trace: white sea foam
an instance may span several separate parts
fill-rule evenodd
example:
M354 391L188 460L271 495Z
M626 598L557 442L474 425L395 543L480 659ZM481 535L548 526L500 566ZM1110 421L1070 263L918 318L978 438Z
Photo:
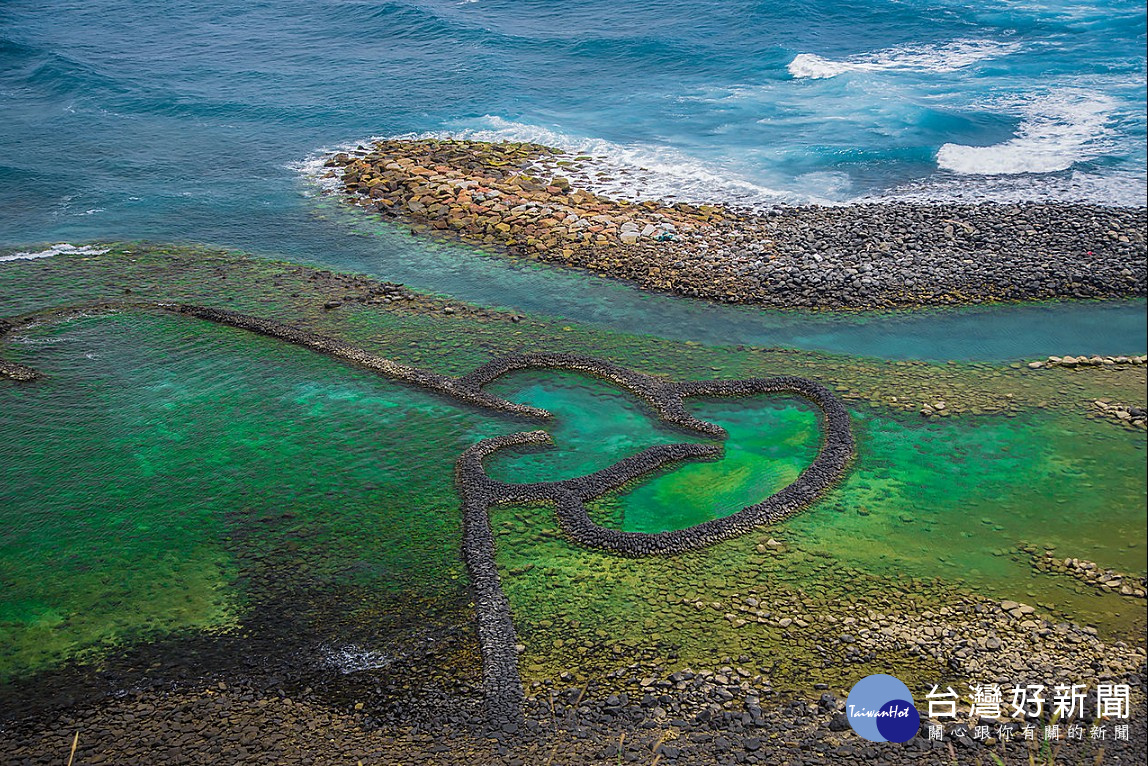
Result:
M33 252L19 252L7 255L0 255L0 262L9 261L39 259L62 254L85 255L98 255L106 253L109 249L101 249L88 246L82 246L78 247L67 243L59 243L41 251Z
M321 193L332 193L338 191L340 185L339 180L340 173L338 169L334 169L335 172L328 174L327 170L333 170L325 167L325 163L336 151L345 151L341 146L333 148L322 148L306 158L297 162L288 163L285 167L299 173Z
M287 163L283 166L298 173L314 186L306 193L312 193L316 189L322 194L338 192L341 188L342 167L327 167L326 163L334 154L343 153L361 156L368 153L367 147L379 137L373 137L365 141L360 141L318 148L302 160Z
M894 201L912 202L926 204L948 202L977 203L985 202L1008 203L1040 202L1085 203L1110 206L1143 207L1148 194L1148 181L1143 174L1129 170L1098 173L1075 170L1061 173L1042 175L961 176L953 174L940 174L896 187L882 193L865 195L852 201L876 203Z
M500 117L487 115L482 118L483 127L395 136L399 138L456 138L472 140L534 142L564 150L569 155L562 160L586 155L593 158L579 169L567 166L559 171L577 186L599 194L636 201L655 200L701 204L718 202L750 208L766 207L782 203L806 203L819 201L810 197L770 188L738 177L726 169L711 165L676 149L646 144L618 144L602 139L575 136L540 126L510 121Z
M937 163L939 168L963 175L1011 175L1033 173L1049 173L1067 170L1075 164L1104 154L1112 149L1112 132L1107 125L1118 105L1114 98L1098 93L1073 89L1067 89L991 105L1022 117L1014 138L992 146L975 146L947 143L938 150Z
M16 336L8 338L8 341L24 345L52 345L73 340L71 336L56 336L40 338L36 338L27 336Z
M829 59L810 53L799 53L786 68L795 79L823 79L830 78L852 71L891 71L896 70L926 72L953 72L981 61L1016 53L1021 47L1018 43L988 40L961 39L938 45L913 45L899 46L861 54L842 60Z
M383 653L365 649L355 645L347 645L340 647L324 646L321 651L324 663L328 666L337 669L340 673L347 674L385 667L393 662L394 658Z
M1113 99L1077 88L1023 99L975 105L980 109L1012 111L1023 118L1016 138L993 147L965 147L947 143L937 158L942 172L878 193L854 187L848 174L838 171L809 172L792 181L792 190L778 190L737 177L717 163L707 163L674 148L646 144L623 145L596 138L586 138L489 115L458 129L385 136L389 138L457 138L492 141L531 141L565 150L567 160L582 156L592 157L578 168L569 167L541 169L537 171L567 176L575 186L608 196L634 200L656 199L701 204L723 203L758 211L781 204L837 205L896 200L921 202L976 201L1018 202L1035 200L1142 206L1147 182L1142 173L1108 169L1102 174L1081 169L1033 178L1041 165L1061 170L1105 151L1112 139L1106 126L1109 112L1119 106ZM290 166L315 183L310 190L339 191L338 168L332 178L323 163L336 151L363 155L372 142L382 137L325 148ZM955 167L983 153L991 158L982 176Z
M788 64L787 69L794 78L803 79L827 79L851 71L854 67L846 62L830 60L811 53L800 53Z

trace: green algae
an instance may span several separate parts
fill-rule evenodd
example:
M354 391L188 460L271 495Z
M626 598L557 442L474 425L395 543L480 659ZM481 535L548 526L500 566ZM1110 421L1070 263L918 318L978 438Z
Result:
M311 354L235 330L159 316L123 315L78 320L33 330L12 344L48 375L41 384L6 389L0 459L8 479L0 493L4 532L0 571L12 609L4 611L2 664L11 672L67 657L75 648L160 630L229 628L249 595L234 587L240 557L259 556L259 550L240 550L229 541L240 534L255 548L289 547L311 583L346 582L431 598L455 594L462 569L457 544L460 528L452 482L454 458L468 443L494 434L490 422L441 400Z
M1144 572L1144 444L1098 422L1052 416L977 418L931 421L857 413L858 458L854 469L835 494L784 524L676 560L622 560L576 549L563 541L545 509L518 508L498 513L503 532L533 530L533 536L508 537L499 554L509 576L505 584L529 651L524 663L528 673L540 678L587 664L576 648L618 644L630 650L653 645L693 667L713 665L717 656L745 657L741 664L770 675L777 686L801 686L803 668L818 667L818 678L849 677L845 670L824 667L812 647L831 644L837 633L823 625L805 626L806 640L795 642L775 625L734 626L722 617L738 594L755 593L775 615L798 609L832 614L835 606L862 604L918 582L919 609L937 609L966 592L1042 605L1047 613L1093 625L1115 636L1134 636L1144 622L1144 606L1067 581L1034 574L1026 561L1007 554L1019 539L1081 551L1127 572ZM694 509L691 524L705 519L707 504L725 497L733 509L759 498L751 483L735 480L741 459L754 467L747 475L767 472L777 458L756 450L735 458L733 469L722 471L722 462L684 468L651 479L601 509L605 518L626 520L623 526L654 531L683 524L680 508ZM789 408L791 428L777 430L782 442L807 446L816 443L816 431ZM732 409L722 423L737 440L739 420L755 409ZM691 467L717 473L720 483L689 478ZM780 552L764 543L771 534L781 539Z
M542 348L587 353L680 379L800 374L823 379L853 401L859 453L852 472L825 500L781 526L673 559L628 560L578 548L562 539L548 506L495 509L498 558L525 650L527 679L620 664L646 650L696 666L729 655L770 673L776 686L800 686L821 662L815 647L833 631L815 623L798 642L768 623L734 628L719 609L696 607L753 591L778 609L828 610L845 598L857 603L881 593L880 581L922 582L920 608L966 592L1024 601L1126 637L1144 622L1144 605L1034 572L1012 549L1022 540L1140 575L1145 571L1144 436L1082 417L1085 403L1104 394L1142 403L1143 371L1032 372L1003 365L930 365L747 349L718 349L604 332L535 317L517 325L495 315L443 315L439 302L323 309L331 293L287 266L216 252L137 248L94 259L61 257L17 264L0 289L6 315L68 301L121 298L129 283L137 299L197 300L300 323L406 363L458 375L500 353ZM473 410L279 342L187 319L128 312L37 326L3 342L3 357L48 373L33 385L0 382L0 466L0 580L6 588L0 615L0 675L17 675L123 644L181 632L236 630L253 605L280 595L267 581L286 581L320 599L339 592L333 614L316 609L309 625L337 634L371 635L369 622L389 613L410 624L425 603L466 604L452 464L462 450L486 436L536 428L538 424ZM637 531L682 528L753 503L791 481L816 452L817 415L798 399L758 397L692 402L691 411L728 429L722 459L661 472L593 504L598 522ZM553 410L554 449L528 454L499 453L490 460L491 475L509 481L561 479L595 470L653 444L699 439L658 425L634 398L585 376L531 371L506 376L491 386L498 393ZM1001 414L924 419L902 404L939 399L1000 405ZM845 669L820 669L818 677L849 676Z
M761 501L793 482L816 455L820 437L817 415L808 403L778 397L749 397L735 400L710 400L693 404L689 408L696 416L722 426L729 436L722 442L723 454L719 461L691 464L642 484L622 498L623 528L630 531L649 532L685 527L734 513L744 507Z

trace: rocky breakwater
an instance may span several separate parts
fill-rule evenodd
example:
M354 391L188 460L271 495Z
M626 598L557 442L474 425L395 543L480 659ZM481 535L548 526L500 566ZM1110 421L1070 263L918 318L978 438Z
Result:
M809 206L745 212L724 206L613 199L593 192L593 159L537 144L391 139L331 157L326 164L350 201L390 219L411 223L417 230L446 232L471 243L501 248L513 255L589 270L601 275L632 281L641 287L723 302L834 309L934 305L1061 298L1115 298L1146 295L1145 208L1123 209L1081 205L977 205L889 203L831 207Z
M1091 367L1114 367L1118 368L1134 366L1143 366L1148 360L1148 356L1141 355L1137 356L1101 356L1097 355L1087 356L1050 356L1045 360L1038 360L1027 363L1029 369L1063 368L1068 369L1085 369Z

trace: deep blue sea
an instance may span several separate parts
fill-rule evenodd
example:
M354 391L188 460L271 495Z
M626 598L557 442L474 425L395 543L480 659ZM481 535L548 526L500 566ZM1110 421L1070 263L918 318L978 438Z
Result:
M1074 200L1123 205L1145 205L1145 5L1131 0L1036 2L917 0L724 2L580 0L431 0L427 1L285 0L170 2L159 0L3 0L0 11L0 250L63 241L138 239L206 243L362 271L459 298L711 341L783 343L893 356L986 356L1103 351L1090 328L1120 324L1096 308L1068 308L1070 323L1009 308L973 320L986 342L953 346L953 332L971 333L967 312L923 315L889 330L819 318L794 318L716 306L701 309L568 272L519 267L418 241L321 198L306 169L322 151L379 136L434 134L536 140L595 155L624 182L618 193L759 205L889 199ZM1138 318L1111 352L1142 351L1144 333Z

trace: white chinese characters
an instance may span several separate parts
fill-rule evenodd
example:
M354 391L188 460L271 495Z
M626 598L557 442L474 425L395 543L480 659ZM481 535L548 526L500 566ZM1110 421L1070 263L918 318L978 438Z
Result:
M1041 684L1028 684L1003 687L998 683L975 683L968 686L968 715L972 721L982 718L998 720L1003 719L1039 719L1046 710L1044 693L1047 687ZM1053 719L1061 721L1084 718L1089 688L1086 684L1059 684L1054 686L1049 712ZM1130 687L1126 684L1097 684L1094 697L1096 717L1107 719L1127 719L1130 715ZM943 690L935 683L925 697L928 703L928 717L934 720L958 719L961 696L949 685Z

